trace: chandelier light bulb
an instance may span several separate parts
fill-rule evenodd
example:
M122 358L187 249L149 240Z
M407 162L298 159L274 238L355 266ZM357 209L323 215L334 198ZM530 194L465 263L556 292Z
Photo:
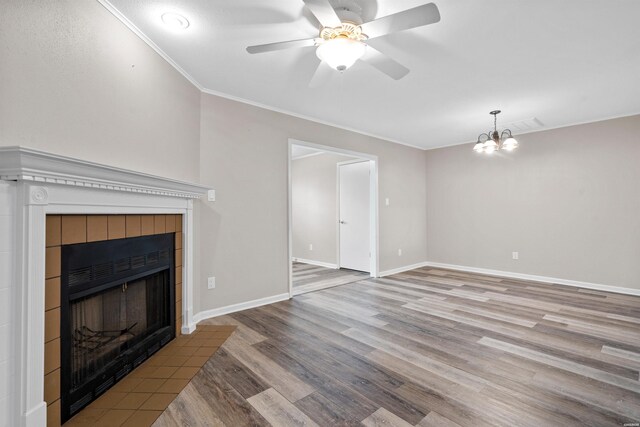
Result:
M493 151L494 150L497 148L498 144L492 139L488 139L484 144L485 149L492 148Z
M512 137L508 137L504 142L502 148L508 151L511 151L518 147L518 143L516 139Z
M484 144L480 141L478 141L474 146L473 150L479 153L480 153L484 151Z
M339 71L343 71L349 68L359 59L364 55L366 49L366 45L359 41L343 37L339 37L327 41L320 45L315 52L318 58L325 62L331 67Z

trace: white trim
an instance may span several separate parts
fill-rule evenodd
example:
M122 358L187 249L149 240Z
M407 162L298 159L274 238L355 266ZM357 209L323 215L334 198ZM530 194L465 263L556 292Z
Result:
M425 151L425 148L387 137L360 130L347 126L341 125L328 121L298 113L288 110L272 106L240 97L209 89L203 87L202 91L203 93L227 99L249 105L282 114L320 124L370 137L381 140Z
M527 274L473 267L433 262L426 262L421 266L455 270L467 272L483 274L508 278L527 280L553 284L583 288L630 295L640 296L640 289L627 288L572 280Z
M463 142L455 142L450 144L431 147L425 147L414 145L409 143L367 132L346 126L283 109L229 94L205 88L192 76L179 65L132 22L113 5L107 0L97 0L101 5L111 13L182 75L201 92L207 94L219 97L298 118L371 137L381 140L425 151L467 144L471 144L473 141ZM581 121L550 127L545 127L527 132L520 132L519 135L563 128L634 116L640 114L640 111L634 113L614 116L609 116L589 121Z
M15 401L13 418L19 426L43 426L46 422L46 404L43 400L44 380L44 319L46 214L109 214L113 213L166 214L182 214L183 218L183 311L182 324L188 326L182 330L188 333L193 322L194 256L194 232L193 199L206 192L205 187L134 172L18 147L1 147L0 152L0 178L14 181L16 194L15 205L10 207L15 211L15 313L11 323L16 325L13 350L16 372L12 387Z
M593 124L605 121L625 118L640 115L640 111L634 113L614 116L609 116L589 121L583 121L573 122L566 124L554 126L542 127L528 131L514 133L514 136L538 133L561 129L570 127ZM475 144L477 140L472 140L470 141L460 142L430 147L422 147L421 150L427 151L469 144Z
M323 145L315 143L299 140L293 138L289 138L289 149L291 145L300 145L306 147L313 148L320 151L332 153L352 157L359 159L364 159L378 161L378 156L370 154L341 148L332 146Z
M283 293L268 297L230 305L214 309L203 311L198 313L193 316L194 325L204 320L219 316L233 313L274 303L290 299L289 293Z
M113 5L107 0L97 0L101 5L111 13L152 49L181 74L192 84L199 90L202 92L204 89L201 84L181 67L167 54L147 36L132 22Z
M307 158L323 154L322 152L314 152L312 153L311 153L294 157L292 157L292 160L298 160Z
M178 64L131 21L107 0L99 0L97 1L111 13L135 34L181 74L202 93L227 99L256 107L283 114L320 124L329 126L382 140L422 150L426 148L389 138L331 122L265 104L255 101L206 88Z
M293 297L293 268L292 264L293 254L293 247L292 202L292 167L293 163L292 156L292 140L288 139L287 152L287 217L288 257L287 256L288 264L287 268L288 270L288 294L290 298Z
M298 262L328 268L333 269L337 269L339 268L337 264L333 263L329 263L318 261L299 258L293 257L292 260L294 262Z
M383 277L395 274L397 274L423 267L429 265L429 263L427 262L421 262L414 264L400 267L393 269L382 271L379 273L379 277Z
M22 424L26 427L39 427L46 426L47 420L47 403L43 401L35 406L32 410L28 411L22 418Z
M79 187L85 187L102 190L117 191L183 198L199 198L208 191L207 187L175 180L85 161L19 146L0 147L0 180L29 181L42 184L55 184Z
M371 162L370 199L370 215L372 215L371 226L371 254L370 277L379 277L379 231L378 186L378 156L370 154L329 146L288 138L288 150L287 157L288 161L287 176L287 199L288 215L287 219L288 245L288 260L293 259L292 213L292 164L291 153L292 145L299 145L316 149L321 151L353 157L362 160L368 160ZM293 298L293 273L291 263L289 260L289 296Z

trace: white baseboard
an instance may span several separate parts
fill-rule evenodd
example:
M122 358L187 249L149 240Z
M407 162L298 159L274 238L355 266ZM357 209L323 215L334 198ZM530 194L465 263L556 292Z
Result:
M194 315L193 320L195 324L196 324L203 320L215 317L240 311L253 308L290 299L289 293L281 294L240 303L218 308L200 312Z
M195 320L192 324L184 326L181 327L181 333L184 335L189 335L194 332L195 332L196 328L196 323Z
M397 268L383 271L379 272L378 277L382 277L400 273L419 268L426 266L429 263L425 262L420 262L422 263L418 263Z
M297 262L324 267L334 269L338 269L339 267L335 264L318 261L299 258L293 257L292 260L293 262Z
M640 296L640 289L636 289L599 284L542 276L496 270L433 262L426 262L421 265L423 266L455 270L467 272L484 274L496 276L541 282L546 283L563 285L603 291L631 295Z

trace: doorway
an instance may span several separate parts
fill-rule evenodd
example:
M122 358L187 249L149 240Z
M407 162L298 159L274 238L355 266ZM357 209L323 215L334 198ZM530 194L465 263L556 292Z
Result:
M378 277L378 262L377 157L369 154L340 149L296 140L289 140L289 189L288 193L289 215L288 227L289 235L289 292L292 296L353 282L370 277Z

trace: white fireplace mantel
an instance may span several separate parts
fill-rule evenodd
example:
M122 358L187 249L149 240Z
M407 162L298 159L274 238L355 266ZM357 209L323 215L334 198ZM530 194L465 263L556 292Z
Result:
M13 277L14 284L12 326L14 330L10 403L15 412L11 417L12 425L41 427L46 425L46 404L44 400L44 308L45 286L45 227L47 214L183 214L183 333L191 333L195 328L193 317L193 294L194 282L193 259L193 200L208 192L206 187L60 156L21 147L0 147L0 179L8 185L14 196Z

